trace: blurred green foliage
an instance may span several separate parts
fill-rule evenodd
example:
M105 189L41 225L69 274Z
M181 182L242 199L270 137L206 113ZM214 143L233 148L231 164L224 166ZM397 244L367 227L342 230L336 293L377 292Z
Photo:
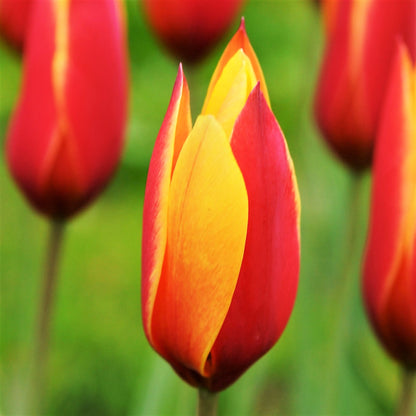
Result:
M285 134L295 164L302 202L302 262L298 296L293 314L286 330L276 346L233 385L220 396L219 411L221 415L353 415L388 414L392 409L398 389L398 370L377 344L365 318L359 290L359 263L366 230L370 179L365 177L360 208L358 254L348 283L343 282L343 251L346 247L347 223L351 182L350 174L329 152L314 125L312 114L313 93L323 46L322 30L318 10L314 2L305 0L250 0L243 9L247 31L261 63L269 89L273 109ZM178 64L161 49L145 24L138 2L127 1L130 65L130 110L124 156L116 177L98 201L68 224L55 307L46 397L47 415L178 415L195 414L196 391L181 381L171 369L148 345L141 326L140 295L141 218L146 174L153 144L168 104ZM47 221L31 210L10 178L3 155L0 164L1 206L0 248L1 298L0 342L1 414L21 415L24 408L41 278L48 227ZM21 60L2 44L0 48L0 132L3 148L9 118L18 96L21 72ZM238 25L237 20L233 29L206 61L192 71L185 67L189 80L195 118L219 56Z

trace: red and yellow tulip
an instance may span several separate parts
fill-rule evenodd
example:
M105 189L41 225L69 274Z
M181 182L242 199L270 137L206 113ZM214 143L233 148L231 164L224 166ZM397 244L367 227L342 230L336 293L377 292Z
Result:
M35 0L0 0L0 34L5 41L14 48L20 51L23 49L27 28L29 24L31 9L32 11L32 6Z
M299 197L292 163L283 134L269 106L267 91L262 72L242 24L226 49L212 78L201 114L192 127L187 82L180 66L167 113L156 141L148 173L143 217L142 270L142 308L145 333L154 349L170 363L180 376L193 385L216 391L223 389L233 382L256 360L271 348L280 336L291 314L297 289L299 262Z
M331 5L332 15L328 22L328 39L317 91L315 106L317 121L326 140L339 157L353 169L361 170L370 166L382 102L387 84L389 69L394 53L396 38L401 37L408 48L413 61L416 60L416 2L412 0L389 1L381 0L349 0L334 2L327 0L328 5Z
M23 83L19 101L9 128L7 144L7 159L12 175L32 205L44 214L56 218L66 218L81 209L96 196L110 179L119 160L122 148L127 104L127 64L120 4L114 0L87 1L79 0L43 0L35 2L25 46Z
M377 334L388 351L405 366L411 369L416 369L416 68L403 44L401 43L392 68L389 85L384 105L375 149L374 172L370 226L365 258L363 288L366 307Z
M193 63L203 59L224 35L236 17L244 0L143 0L142 4L144 14L151 28L163 45L179 60L188 63Z

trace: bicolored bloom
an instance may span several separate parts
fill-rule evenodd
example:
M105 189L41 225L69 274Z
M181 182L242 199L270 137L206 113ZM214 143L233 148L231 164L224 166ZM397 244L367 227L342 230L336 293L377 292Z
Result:
M389 352L406 367L416 370L416 68L403 44L401 44L392 68L389 85L384 105L375 149L374 172L370 226L365 259L363 288L366 307L375 329L381 341Z
M225 1L217 0L143 0L143 10L146 18L152 30L167 50L182 62L193 63L203 59L224 35L234 20L242 5L243 0L229 0Z
M270 349L281 335L292 311L297 288L299 265L299 200L295 175L283 134L269 106L267 91L261 69L242 25L227 47L212 78L201 114L192 127L187 82L180 66L168 110L156 141L149 168L144 205L142 255L142 311L145 332L152 347L169 362L180 376L193 385L216 391L223 389L233 382L256 360Z
M29 24L31 9L32 11L32 6L35 0L0 0L0 34L7 43L14 48L20 51L23 49L27 28Z
M328 40L317 91L315 106L317 120L325 139L342 160L355 170L362 170L370 165L382 102L385 93L390 65L393 57L396 39L400 37L408 47L412 60L416 60L416 2L412 0L389 1L381 0L346 0L332 3L333 16L328 21ZM326 1L331 4L331 0Z
M7 159L11 173L19 186L32 205L44 214L56 218L66 218L81 209L97 195L111 178L121 155L126 114L127 96L127 64L120 4L114 0L87 1L79 0L44 0L35 2L25 48L23 84L18 104L9 127L7 145Z

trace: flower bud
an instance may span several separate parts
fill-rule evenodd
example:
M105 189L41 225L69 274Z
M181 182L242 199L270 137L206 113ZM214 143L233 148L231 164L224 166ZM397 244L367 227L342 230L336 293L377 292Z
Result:
M376 135L382 100L385 93L389 71L397 38L401 37L408 48L413 61L416 61L416 2L412 0L389 1L381 0L340 0L333 9L334 14L329 23L327 44L316 95L315 109L317 121L326 141L342 160L353 169L358 171L366 168L371 164L374 140Z
M229 0L225 1L213 0L143 0L143 9L145 16L152 30L169 52L179 60L188 63L195 63L205 57L227 31L242 6L243 0Z
M261 69L242 25L227 47L212 78L202 112L192 127L187 82L180 66L167 113L156 141L149 169L144 203L142 257L142 307L144 330L153 348L168 361L180 376L192 385L218 391L232 383L254 362L273 346L283 331L293 308L297 287L299 267L299 198L293 166L282 132L269 106L266 87Z
M80 210L100 192L112 176L121 155L126 114L127 94L127 63L119 4L113 0L88 1L78 0L43 0L35 3L25 47L23 84L18 104L9 127L7 143L7 159L11 173L19 186L32 205L44 214L54 218L66 218Z

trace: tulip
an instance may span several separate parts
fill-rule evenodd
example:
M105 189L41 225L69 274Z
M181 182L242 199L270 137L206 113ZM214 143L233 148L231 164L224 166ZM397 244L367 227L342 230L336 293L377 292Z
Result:
M367 0L363 1L345 0L337 4L333 9L334 16L328 21L328 41L317 90L315 108L317 121L327 142L343 161L356 171L361 171L371 164L374 140L375 140L382 99L385 93L389 69L394 53L396 38L401 37L409 49L412 59L416 61L416 2L412 0L389 1L381 0Z
M100 192L110 179L120 158L126 114L127 88L127 71L126 56L119 4L113 0L90 1L76 0L43 0L35 3L33 10L25 48L23 84L19 101L9 128L7 146L7 160L12 175L31 204L42 213L55 219L65 219L82 209Z
M25 36L29 22L29 18L34 0L0 0L0 34L5 41L13 48L19 51L22 51L24 46Z
M291 313L296 295L299 265L299 200L293 165L281 130L270 108L262 71L248 39L243 23L226 48L212 78L201 114L192 127L187 82L180 65L169 106L155 145L149 168L144 204L142 254L142 315L146 336L155 350L168 361L179 375L192 385L215 392L223 389L233 382L255 361L273 346L282 333Z
M207 55L227 31L242 6L243 0L229 0L225 1L217 0L143 0L143 11L149 25L159 40L170 53L181 61L188 63L194 63L199 61Z
M370 224L363 273L363 288L365 303L372 323L381 341L390 354L406 368L416 370L416 67L404 45L401 43L392 67L388 89L384 104L376 143Z

